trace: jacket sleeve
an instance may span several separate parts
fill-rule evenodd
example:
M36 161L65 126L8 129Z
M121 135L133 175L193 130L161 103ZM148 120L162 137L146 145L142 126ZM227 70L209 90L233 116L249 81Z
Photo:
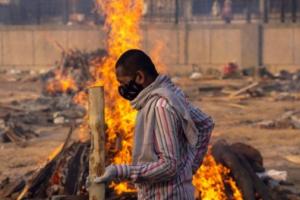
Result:
M158 161L135 165L116 165L117 171L117 178L130 180L134 182L158 182L168 180L176 175L178 170L178 162L179 154L177 133L178 125L177 126L178 121L174 112L165 99L160 98L156 104L155 109L155 116L156 120L154 124L155 124L154 139L154 149L158 157Z
M195 147L193 150L193 161L194 159L192 166L193 174L196 172L201 165L204 157L208 149L208 145L210 140L211 134L214 127L214 123L211 117L210 117L204 113L200 110L190 105L190 113L193 120L198 130L198 139Z

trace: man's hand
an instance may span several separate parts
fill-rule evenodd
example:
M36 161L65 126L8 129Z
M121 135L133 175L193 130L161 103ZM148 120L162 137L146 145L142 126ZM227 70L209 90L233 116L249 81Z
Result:
M99 177L93 178L95 179L91 181L95 183L100 183L109 182L115 179L116 179L117 174L117 170L116 166L112 165L108 165L110 166L107 166L103 175Z

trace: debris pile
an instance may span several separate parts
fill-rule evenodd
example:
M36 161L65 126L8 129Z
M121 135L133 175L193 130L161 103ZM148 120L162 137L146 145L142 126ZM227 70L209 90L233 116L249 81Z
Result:
M78 51L72 51L64 53L56 68L43 75L41 79L43 84L43 95L38 98L20 101L14 101L7 105L0 106L1 112L0 119L0 134L4 142L10 141L24 147L26 140L39 136L34 130L34 126L81 124L82 120L86 113L86 108L74 102L75 93L82 92L89 81L94 80L92 75L94 61L100 62L102 58L99 53L86 53ZM86 199L88 194L85 187L85 183L88 175L88 159L90 147L90 142L78 142L70 141L70 136L73 131L72 127L67 139L54 155L52 155L44 165L16 180L8 178L0 182L0 199L38 199L59 197L63 199ZM243 195L244 199L298 199L299 195L280 190L280 182L274 186L274 179L268 175L261 178L256 174L265 172L262 157L259 151L248 145L239 143L230 145L223 141L214 143L211 149L212 155L216 162L228 168L230 177L236 182ZM253 83L230 93L230 97L236 98L246 94L251 97L262 96L274 92L296 92L300 91L298 74L288 75L281 75L276 78ZM300 112L292 111L268 124L261 122L260 126L264 128L285 127L300 128L299 120ZM223 86L203 85L198 88L198 92L207 93L218 96L225 90ZM125 193L119 195L107 185L107 199L136 199L136 193ZM106 156L112 158L115 151L110 150ZM197 79L201 78L199 74L194 74L192 78ZM232 191L227 191L228 198L232 196ZM121 143L119 138L116 143ZM111 161L108 157L107 162Z
M298 71L294 73L290 73L286 71L281 71L280 73L276 74L274 79L271 81L267 82L261 86L262 90L265 92L279 92L277 93L288 92L290 93L295 92L300 92L300 71Z
M81 199L83 200L88 199L88 193L86 187L86 182L89 172L89 162L90 142L74 141L70 139L73 132L73 128L72 126L64 143L50 155L47 162L40 166L37 170L33 171L22 177L18 177L15 181L8 178L4 179L0 184L0 199L6 200L19 199L42 199L59 197L62 199ZM107 199L136 199L136 193L126 193L121 196L117 194L111 189L108 186L106 192Z
M284 71L283 71L275 76L272 77L274 78L262 79L259 81L251 83L242 88L241 89L230 94L230 97L240 97L242 98L251 97L274 96L274 100L295 100L299 99L299 95L296 94L300 92L300 71L293 73L294 74Z
M249 145L243 143L239 143L229 144L224 140L219 140L213 145L212 150L212 154L217 162L229 168L231 176L233 177L243 195L243 199L271 199L292 200L300 198L300 194L293 194L293 192L287 190L282 192L282 187L286 184L285 180L280 179L280 180L275 177L270 175L270 171L266 171L263 165L263 158L260 152L256 149Z
M39 136L31 127L20 120L18 120L23 118L20 116L15 116L8 114L4 117L5 118L0 120L0 127L2 139L3 142L13 142L19 145L24 147L25 145L26 140L34 138Z
M257 123L257 124L260 128L271 129L285 129L287 128L300 129L300 111L296 111L295 110L291 111L288 111L276 119L272 120L264 120Z
M62 53L61 60L57 63L55 68L41 75L42 89L42 95L39 97L34 99L16 100L4 105L0 105L1 114L0 119L0 136L3 142L13 142L21 146L25 146L27 140L38 137L38 133L34 130L34 126L45 126L70 124L72 123L81 124L86 113L86 109L77 102L75 95L80 91L85 92L84 89L88 81L92 81L93 79L90 72L95 64L101 62L101 61L105 55L105 50L98 50L91 52L87 52L76 50L72 50Z
M66 197L62 199L86 199L88 195L85 185L86 180L88 176L88 161L90 142L70 142L70 136L72 133L72 127L65 142L61 147L58 152L54 155L43 165L37 170L14 181L10 180L9 178L2 181L0 187L0 195L1 199L8 200L19 198L20 199L40 199L52 197L52 199L56 197ZM299 194L294 194L290 192L280 190L280 182L274 186L274 180L271 176L265 175L260 179L257 173L261 174L265 172L263 165L263 158L258 150L246 144L241 143L229 144L222 140L216 142L211 149L212 154L217 163L221 164L230 170L230 175L236 182L238 187L242 193L244 199L280 199L290 200L300 198ZM133 192L120 195L116 194L107 184L107 199L136 199L136 193ZM227 191L229 196L233 191ZM207 164L205 158L203 165Z
M100 63L105 55L106 55L106 51L99 49L92 52L86 52L78 50L72 50L62 53L61 60L57 63L55 68L51 70L42 76L43 90L43 94L50 96L55 96L66 93L69 94L73 94L84 89L89 81L93 81L93 77L91 72L94 70L93 67Z

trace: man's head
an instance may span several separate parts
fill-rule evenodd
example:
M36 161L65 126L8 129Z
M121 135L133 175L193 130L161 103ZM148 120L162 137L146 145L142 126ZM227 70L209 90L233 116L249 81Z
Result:
M116 73L117 79L120 84L119 91L121 95L125 98L129 100L133 100L138 94L142 90L149 85L155 80L158 75L158 73L152 61L149 56L142 51L137 49L131 49L122 54L116 63Z

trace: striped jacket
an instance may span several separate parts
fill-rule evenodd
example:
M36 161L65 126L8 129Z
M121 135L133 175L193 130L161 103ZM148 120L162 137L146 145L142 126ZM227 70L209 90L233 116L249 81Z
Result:
M194 188L192 184L192 179L193 173L198 169L207 150L209 140L214 124L211 118L187 102L189 111L192 118L195 123L200 134L199 135L197 148L192 148L185 137L181 123L177 114L165 98L161 97L155 102L155 128L153 134L153 149L158 158L156 162L145 162L132 165L116 165L117 171L117 178L129 180L133 181L136 185L138 192L138 199L145 200L143 199L159 200L172 199L185 200L194 199ZM176 95L182 95L181 89L176 89Z

